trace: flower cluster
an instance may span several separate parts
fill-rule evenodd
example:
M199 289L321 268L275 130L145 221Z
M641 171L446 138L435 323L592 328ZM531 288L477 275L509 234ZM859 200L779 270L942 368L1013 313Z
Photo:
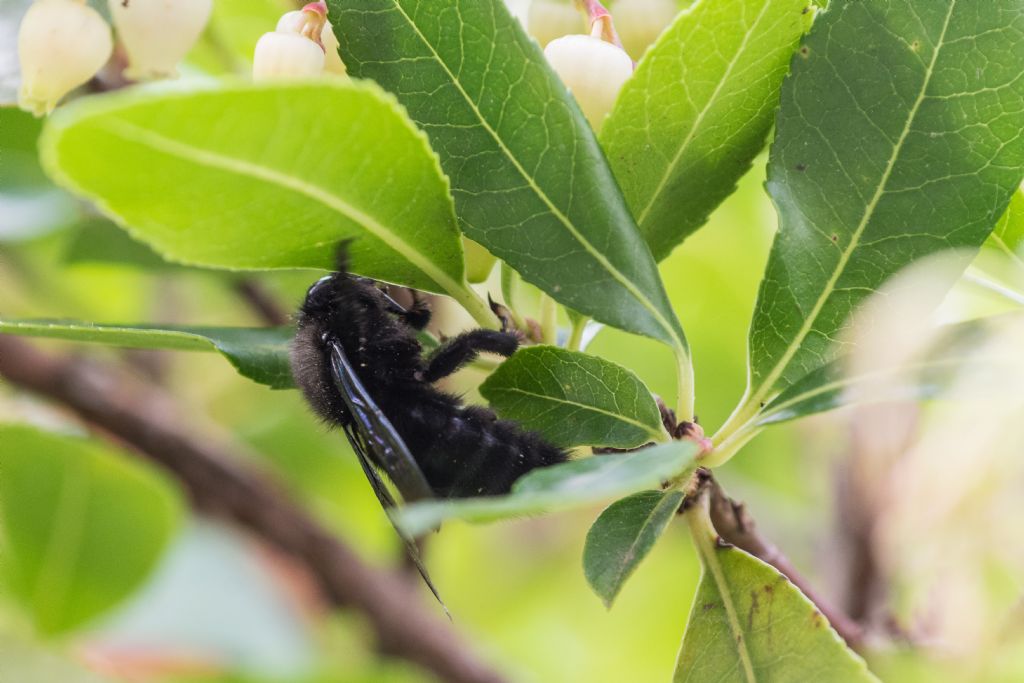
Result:
M19 27L18 50L22 79L18 105L38 116L50 112L66 94L90 80L106 65L115 50L111 30L101 15L82 0L37 0L27 11ZM177 64L193 46L209 19L212 9L212 0L177 0L172 3L161 0L108 0L110 14L128 59L125 77L142 80L175 76Z

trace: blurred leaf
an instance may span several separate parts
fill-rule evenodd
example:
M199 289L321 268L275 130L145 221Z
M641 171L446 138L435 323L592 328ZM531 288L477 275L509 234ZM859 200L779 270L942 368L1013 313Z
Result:
M1020 318L1012 313L948 326L936 331L937 338L924 356L909 364L897 367L880 367L872 373L853 375L846 372L846 358L841 356L794 383L761 410L756 425L761 426L783 422L849 405L871 402L922 400L938 395L951 378L965 371L972 360L992 365L1001 361L995 358L976 359L978 345L990 335L994 325Z
M808 28L812 15L805 0L722 0L697 3L685 10L644 55L633 77L624 85L612 113L601 129L601 140L616 177L656 261L665 258L682 240L705 223L711 211L736 189L736 184L763 146L778 104L780 87L801 34Z
M667 439L658 407L646 386L629 370L602 358L551 346L535 346L521 349L497 368L480 387L480 392L502 417L520 422L528 429L538 431L555 444L565 447L585 445L632 448L651 441L661 441Z
M0 242L9 242L35 238L72 223L76 216L76 206L72 198L54 186L44 173L38 160L37 142L43 122L18 108L0 106ZM0 62L5 57L0 52Z
M289 327L265 328L229 328L186 326L108 325L74 321L44 320L0 320L0 333L15 335L50 338L79 342L98 343L128 348L159 349L186 351L220 351L242 376L275 389L293 388L288 352L295 330Z
M453 519L481 522L581 507L605 500L660 486L666 481L682 475L692 466L697 447L691 441L673 441L634 452L585 457L581 459L532 471L517 482L509 495L492 497L423 501L399 508L396 513L399 525L414 537L430 531L446 520Z
M43 124L42 120L36 118L29 113L13 107L0 107L0 148L3 152L2 167L0 174L0 190L7 192L36 188L40 186L51 187L51 183L43 171L38 160L37 143Z
M929 254L954 247L976 248L985 240L1019 183L1024 169L1024 84L1019 68L1024 56L1024 14L1020 0L997 0L981 3L891 1L886 3L839 3L817 20L783 86L775 140L771 152L767 186L782 221L771 252L750 331L750 382L746 409L750 410L829 360L834 353L833 341L853 308L900 268Z
M702 557L706 564L700 585L693 603L673 678L674 683L702 683L709 681L728 683L827 681L833 683L877 681L860 658L848 649L823 616L806 597L775 569L738 549L709 542L711 557Z
M160 271L181 270L181 266L167 261L145 244L134 239L115 224L107 219L97 217L82 221L76 227L77 232L70 242L64 257L66 262L74 264L96 263L126 265L150 271Z
M5 539L4 575L41 633L52 635L73 630L112 608L137 588L152 570L179 526L184 507L178 491L154 470L89 440L45 433L26 426L0 425L0 501Z
M548 67L537 44L528 37L501 0L455 0L445 3L410 0L330 0L329 7L343 58L353 76L373 79L395 93L426 133L451 179L456 208L463 231L559 302L603 322L685 348L685 341L657 272L593 134L572 98Z
M583 558L584 572L591 587L609 608L627 580L641 563L675 515L685 496L680 490L665 491L644 491L615 502L602 512L587 534Z
M334 244L355 237L350 250L354 270L371 277L458 297L465 294L461 245L446 182L426 141L389 97L372 84L334 80L266 86L226 83L131 90L82 100L62 108L50 120L40 141L44 165L58 182L92 199L140 239L171 259L221 268L334 268Z
M986 245L1004 254L1020 267L1024 268L1024 224L1024 187L1018 187L1012 198L1006 211L997 223L992 233L987 240Z

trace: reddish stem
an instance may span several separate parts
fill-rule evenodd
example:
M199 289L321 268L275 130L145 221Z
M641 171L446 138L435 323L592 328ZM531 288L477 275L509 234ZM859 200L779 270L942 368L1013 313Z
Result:
M590 22L591 32L592 36L595 27L600 21L601 27L600 38L608 42L613 44L620 48L624 48L614 27L611 13L605 8L599 0L577 0L577 3L586 14Z

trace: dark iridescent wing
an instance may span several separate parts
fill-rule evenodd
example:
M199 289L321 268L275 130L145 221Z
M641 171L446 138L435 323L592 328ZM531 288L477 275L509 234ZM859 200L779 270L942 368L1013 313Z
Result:
M434 493L418 465L394 427L369 395L348 360L340 343L334 341L331 345L331 365L335 384L342 396L357 428L365 441L371 461L386 472L406 502L435 497Z
M397 503L374 466L380 466L395 484L406 502L433 497L433 492L408 448L390 422L366 391L347 358L340 343L332 342L330 348L332 373L335 384L353 418L345 427L346 434L365 474L397 533L404 543L407 553L434 596L443 604L420 556L416 541L394 523L390 513Z

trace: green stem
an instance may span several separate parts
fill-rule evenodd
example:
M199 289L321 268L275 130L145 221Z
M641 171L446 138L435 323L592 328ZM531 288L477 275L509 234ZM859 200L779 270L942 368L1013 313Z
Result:
M726 578L717 554L718 535L711 521L709 511L709 495L706 488L697 494L699 498L684 514L696 549L705 573L710 575L721 599L745 680L751 683L757 681L747 646L745 634Z
M504 299L504 303L510 314L514 323L519 330L527 331L527 326L524 318L518 313L519 303L519 287L521 278L518 273L505 262L501 260L500 265L501 285L502 295Z
M749 388L736 408L726 421L712 437L713 450L702 458L700 464L706 467L713 468L725 463L762 430L755 424L760 412L760 406L749 399Z
M677 381L677 398L676 414L679 420L693 421L695 407L694 376L691 358L687 349L680 345L673 348L676 361Z
M481 327L488 329L500 329L500 323L485 300L470 286L468 282L464 281L463 287L457 290L447 292L449 296L456 300L473 318Z
M571 333L567 343L567 349L574 351L581 351L583 336L587 324L590 320L590 317L580 317L575 319L572 324Z
M545 293L542 293L540 303L541 329L542 343L552 345L557 344L557 303L549 296Z

